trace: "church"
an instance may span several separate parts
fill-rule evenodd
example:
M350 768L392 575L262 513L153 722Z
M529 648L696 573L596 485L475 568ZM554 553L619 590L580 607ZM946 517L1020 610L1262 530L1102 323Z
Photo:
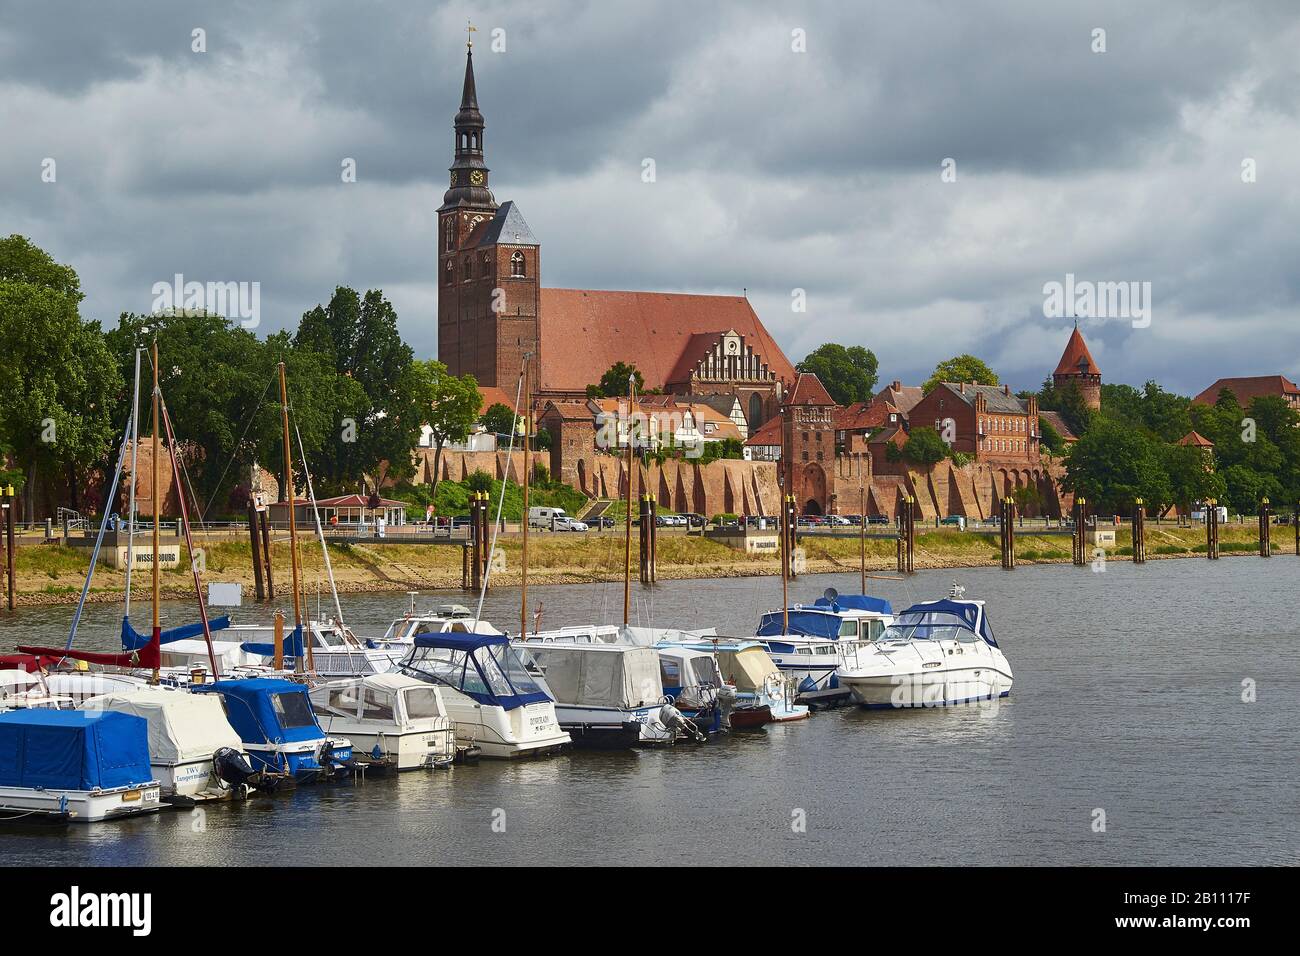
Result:
M744 296L545 288L541 283L540 244L515 202L496 203L485 160L484 119L477 100L471 43L467 56L461 103L454 121L455 146L449 186L439 209L438 358L455 374L473 374L482 389L500 389L513 398L524 354L534 353L532 389L536 402L580 400L611 366L620 361L635 365L644 378L645 389L702 399L730 396L738 400L751 432L779 413L783 396L794 384L796 371Z

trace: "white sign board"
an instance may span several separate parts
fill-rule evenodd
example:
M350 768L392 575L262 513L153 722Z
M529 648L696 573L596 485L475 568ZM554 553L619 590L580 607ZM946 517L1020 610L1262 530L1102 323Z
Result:
M242 585L238 583L215 583L209 583L208 590L208 605L215 607L219 606L226 607L240 607L242 600Z

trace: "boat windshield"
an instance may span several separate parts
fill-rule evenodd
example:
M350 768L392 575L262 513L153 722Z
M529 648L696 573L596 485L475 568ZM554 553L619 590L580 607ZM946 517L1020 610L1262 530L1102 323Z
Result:
M466 651L443 647L421 648L417 647L413 651L407 663L412 669L427 677L461 690L468 655ZM477 673L471 668L476 680Z
M880 641L902 640L956 640L968 642L978 639L966 621L956 614L948 612L934 611L924 612L904 613L876 639Z
M273 706L277 717L282 727L286 729L315 726L315 719L306 694L294 692L284 692L271 694Z
M508 644L499 644L481 648L476 653L485 673L489 673L489 667L484 658L490 659L496 673L503 675L508 682L508 686L498 693L509 694L513 692L520 695L544 692L529 673L518 652Z

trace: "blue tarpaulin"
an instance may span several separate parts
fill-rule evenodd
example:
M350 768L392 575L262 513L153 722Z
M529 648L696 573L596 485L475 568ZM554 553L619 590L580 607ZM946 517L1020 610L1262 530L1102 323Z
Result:
M284 639L283 656L299 659L305 657L305 651L302 626L299 625ZM274 656L274 643L242 642L241 649L248 653L270 657Z
M839 595L833 603L824 597L818 598L813 604L790 608L785 615L779 610L762 615L757 633L760 637L778 636L784 633L809 637L831 639L837 638L840 632L841 614L848 612L869 612L883 614L893 614L889 600L865 595ZM787 630L784 622L787 615L789 623Z
M890 602L886 599L866 595L846 594L839 594L834 602L829 601L826 597L818 598L814 603L815 607L836 610L864 611L887 614L892 614L892 608Z
M196 622L161 631L160 640L161 644L202 636L204 632L202 622ZM149 642L150 638L135 631L128 619L124 618L122 622L122 632L121 637L123 648L128 651L141 649ZM209 631L217 631L230 627L229 616L209 620Z
M54 790L80 790L107 789L149 782L153 779L149 760L147 722L142 718L124 713L50 710L21 710L0 714L0 786L36 787Z
M273 678L254 678L220 681L194 688L195 692L217 693L222 696L228 720L245 744L282 743L324 739L324 735L312 711L307 686L286 680Z

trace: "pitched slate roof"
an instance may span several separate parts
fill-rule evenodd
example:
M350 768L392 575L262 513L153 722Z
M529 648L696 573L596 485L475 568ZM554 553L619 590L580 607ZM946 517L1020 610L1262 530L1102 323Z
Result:
M1254 397L1300 395L1300 387L1281 375L1266 376L1221 378L1197 395L1193 401L1198 403L1212 405L1217 401L1219 392L1225 388L1233 392L1240 404L1246 404Z
M742 335L779 379L789 385L795 378L794 368L743 296L722 296L673 293L541 288L540 292L541 357L540 390L581 392L618 361L633 363L642 374L647 388L663 388L670 380L684 353L705 333L716 338L730 328Z
M1076 435L1072 431L1058 412L1050 410L1040 410L1039 417L1049 423L1062 439L1068 442L1073 442L1078 440Z
M1101 374L1077 326L1073 329L1065 350L1054 374L1059 375L1075 375L1082 374L1097 375Z
M924 389L920 386L905 386L896 381L877 393L876 398L881 399L892 405L904 415L908 415L913 407L924 397Z
M976 394L984 394L987 411L1010 414L1027 414L1027 404L1014 394L1010 394L1001 386L994 386L943 382L939 387L948 389L953 395L969 405L974 404Z
M512 201L507 201L498 208L493 218L482 224L471 240L475 246L482 246L499 244L536 246L540 244L534 235L516 204Z

